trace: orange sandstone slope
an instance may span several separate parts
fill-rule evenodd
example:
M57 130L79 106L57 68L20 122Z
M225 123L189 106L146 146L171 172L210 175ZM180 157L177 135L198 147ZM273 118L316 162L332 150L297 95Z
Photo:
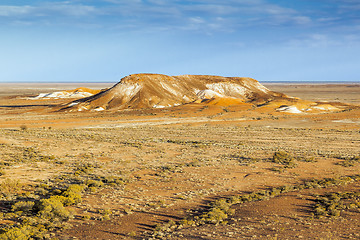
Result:
M87 88L85 87L79 87L81 88L77 88L73 90L65 90L64 92L72 93L76 93L81 92L79 93L83 92L86 93L95 94L99 93L101 90Z
M201 75L192 75L170 76L158 74L133 74L120 79L122 80L111 88L89 97L73 101L62 108L63 110L78 111L100 111L110 109L125 109L129 108L133 109L144 108L161 108L175 106L193 102L209 104L240 104L243 102L253 102L257 104L268 102L277 98L282 98L286 97L284 94L273 92L268 89L255 80L250 78L228 77Z

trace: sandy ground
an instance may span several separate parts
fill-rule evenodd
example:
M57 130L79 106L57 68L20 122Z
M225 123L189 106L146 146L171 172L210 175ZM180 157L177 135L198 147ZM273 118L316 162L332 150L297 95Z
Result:
M347 159L360 154L360 85L267 84L269 89L307 100L337 101L355 104L350 110L309 114L295 114L275 112L267 108L254 108L249 104L234 106L208 106L200 104L191 104L167 109L131 110L94 113L68 113L51 111L58 104L70 100L28 100L26 96L55 90L72 89L77 87L104 88L113 84L65 84L54 85L50 84L6 86L2 85L0 96L0 158L11 164L2 166L0 180L17 179L26 185L32 186L42 180L51 180L62 174L74 175L79 165L92 164L92 172L87 174L98 178L110 176L121 177L125 183L113 187L107 186L84 194L82 203L74 207L75 215L68 229L52 233L61 239L149 239L155 225L165 223L170 220L178 221L215 199L278 186L299 184L305 180L340 177L359 174L360 166L358 161L351 166L340 165ZM285 194L273 199L232 206L235 211L226 224L218 225L208 224L171 231L166 235L166 239L358 239L360 214L358 210L342 212L341 218L313 218L311 205L316 195L332 192L359 191L359 182L350 185L321 189L305 190ZM270 161L274 153L279 150L287 152L298 159L294 168L284 168L280 165ZM31 161L19 160L30 147L42 156L53 156L54 160L43 161L41 157ZM101 220L101 212L105 208L112 212L109 219ZM308 157L313 161L301 161ZM21 130L21 126L26 126L26 130ZM84 220L85 214L90 219Z

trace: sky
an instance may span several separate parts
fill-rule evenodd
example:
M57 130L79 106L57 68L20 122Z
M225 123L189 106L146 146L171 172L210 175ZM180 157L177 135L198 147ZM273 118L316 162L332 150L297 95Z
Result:
M164 0L80 0L66 1L34 0L0 0L0 82L118 82L122 77L135 73L157 73L169 75L198 74L254 78L261 81L360 81L360 0Z

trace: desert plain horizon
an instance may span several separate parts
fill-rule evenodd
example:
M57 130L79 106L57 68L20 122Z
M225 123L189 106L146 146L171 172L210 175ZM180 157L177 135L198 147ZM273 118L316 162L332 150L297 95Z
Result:
M127 99L120 90L110 96L101 93L83 98L40 97L39 94L68 91L79 88L104 89L112 88L115 83L0 83L0 178L1 192L0 239L256 239L359 239L360 222L360 83L263 83L259 85L249 79L196 79L198 89L183 86L180 98L176 98L177 93L170 89L161 75L156 81L159 90L143 86L144 91ZM139 75L145 84L155 82L152 77ZM177 104L178 99L185 99L183 104ZM155 107L141 107L146 103ZM244 88L237 87L238 81ZM122 99L113 98L120 94ZM189 99L182 97L188 93Z

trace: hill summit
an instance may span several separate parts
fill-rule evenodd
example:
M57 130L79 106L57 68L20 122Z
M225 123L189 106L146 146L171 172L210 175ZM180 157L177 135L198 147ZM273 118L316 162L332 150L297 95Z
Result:
M122 109L159 108L170 107L195 102L205 102L209 104L213 103L226 102L230 104L238 104L244 102L261 102L268 101L284 94L272 92L268 89L252 78L232 77L227 77L203 75L192 75L170 76L159 74L132 74L121 79L121 81L112 87L92 96L74 101L68 104L62 109L84 111L90 110L99 111L110 109Z

